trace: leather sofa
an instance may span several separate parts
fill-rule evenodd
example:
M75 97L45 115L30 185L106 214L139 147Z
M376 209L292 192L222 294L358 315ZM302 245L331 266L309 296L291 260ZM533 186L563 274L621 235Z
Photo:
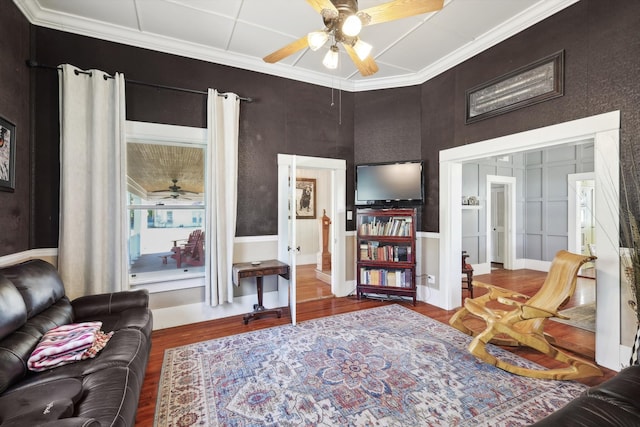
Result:
M614 377L596 386L590 388L564 407L532 425L538 427L575 427L640 426L640 371L640 365L633 365L622 370Z
M71 301L65 295L64 287L55 267L43 260L33 260L0 269L0 426L129 426L134 425L140 392L144 377L151 344L152 314L148 306L148 294L145 290L85 296ZM100 320L104 332L114 332L105 347L94 357L38 372L28 369L27 361L45 333L56 326Z

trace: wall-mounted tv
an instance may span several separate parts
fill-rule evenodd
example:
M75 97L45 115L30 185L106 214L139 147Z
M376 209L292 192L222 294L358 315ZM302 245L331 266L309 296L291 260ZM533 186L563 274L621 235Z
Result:
M423 161L405 161L401 162L372 163L356 165L355 186L356 191L355 200L355 206L403 206L423 203L424 195L424 180Z

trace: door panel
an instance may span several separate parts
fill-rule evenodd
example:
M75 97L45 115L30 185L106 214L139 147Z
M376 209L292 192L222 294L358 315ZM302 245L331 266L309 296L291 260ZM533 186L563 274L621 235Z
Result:
M492 205L491 210L492 245L491 258L490 262L504 263L505 221L505 191L504 186L492 186L491 190L492 194L491 201Z

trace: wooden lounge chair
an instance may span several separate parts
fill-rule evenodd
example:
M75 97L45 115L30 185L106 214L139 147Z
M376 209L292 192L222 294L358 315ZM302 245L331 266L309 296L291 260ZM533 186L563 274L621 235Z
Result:
M562 250L556 254L543 285L535 295L531 297L509 290L475 281L474 287L487 289L488 293L473 299L467 298L462 308L453 315L449 322L455 328L474 337L469 346L469 351L482 360L497 367L512 373L534 378L565 380L603 375L602 371L594 364L563 352L552 345L553 338L544 333L544 325L547 318L554 317L568 319L557 311L566 303L575 291L578 271L585 262L593 261L595 257L575 254ZM488 342L500 345L517 346L523 345L534 349L569 366L553 369L531 369L517 366L497 358L485 350ZM476 334L462 322L468 314L484 319L487 328ZM500 308L496 302L508 307Z
M183 263L194 266L199 266L204 265L204 232L199 229L193 231L189 236L186 243L183 245L174 246L171 250L173 253L170 258L176 258L177 268L181 268Z

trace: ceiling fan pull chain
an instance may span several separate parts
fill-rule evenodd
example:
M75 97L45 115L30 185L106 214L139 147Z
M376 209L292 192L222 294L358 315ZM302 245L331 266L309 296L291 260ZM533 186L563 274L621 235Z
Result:
M340 87L338 90L339 91L338 96L339 97L338 101L339 125L343 124L342 123L341 121L342 105L342 92Z

